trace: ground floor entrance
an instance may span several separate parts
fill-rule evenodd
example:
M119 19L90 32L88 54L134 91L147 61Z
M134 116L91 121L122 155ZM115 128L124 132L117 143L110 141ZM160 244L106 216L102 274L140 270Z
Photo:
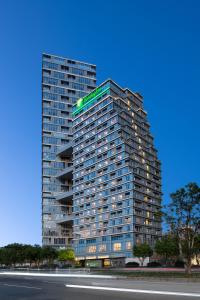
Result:
M90 268L123 268L125 265L125 257L118 257L116 258L109 258L93 259L89 259L81 260L80 263L82 266Z

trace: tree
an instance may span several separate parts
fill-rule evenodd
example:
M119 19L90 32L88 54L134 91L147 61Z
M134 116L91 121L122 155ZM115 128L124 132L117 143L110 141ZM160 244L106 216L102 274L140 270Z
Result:
M10 266L12 264L11 260L10 251L4 247L3 247L1 248L0 249L0 263L1 265Z
M195 183L189 183L189 184L173 193L170 195L171 201L169 205L165 209L164 215L167 223L169 226L170 232L177 238L178 242L180 259L184 260L186 273L189 274L191 273L191 268L192 258L194 257L195 247L194 243L200 229L200 187Z
M30 245L26 245L24 252L25 251L26 262L27 260L30 264L30 268L32 263L38 264L36 265L39 267L42 257L42 248L38 245L33 245L35 246Z
M68 249L63 249L58 252L58 260L61 262L73 262L75 259L74 250L70 248L66 248Z
M23 263L25 259L24 250L24 246L23 244L13 243L14 244L9 244L3 248L5 252L4 252L6 260L8 264L8 265L12 265L21 264Z
M41 253L41 257L42 259L46 259L47 260L49 265L53 263L53 261L57 258L57 254L58 256L57 250L49 246L44 246L42 249Z
M197 234L199 235L195 238L194 243L194 252L195 258L197 262L198 266L200 266L200 234Z
M137 258L140 260L141 264L142 267L145 259L145 258L150 257L153 255L153 251L149 245L145 243L142 244L139 244L134 246L133 249L133 253L135 257L139 257Z
M161 239L156 241L155 247L155 251L159 256L164 257L165 261L165 264L167 264L170 257L171 258L175 256L178 256L179 253L177 239L170 235L166 235L161 238Z

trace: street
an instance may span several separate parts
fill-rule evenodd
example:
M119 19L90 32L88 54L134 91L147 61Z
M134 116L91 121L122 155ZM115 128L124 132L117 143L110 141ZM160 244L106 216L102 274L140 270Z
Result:
M93 299L98 300L112 300L121 299L143 300L150 299L154 300L177 299L200 299L200 287L199 283L186 282L162 281L123 279L118 279L114 278L110 279L98 278L83 278L79 277L75 278L67 277L57 277L54 273L55 277L43 276L45 277L37 276L33 276L25 274L20 276L14 275L5 275L0 272L0 300L21 300L25 299L48 300L61 300L65 299L76 300L80 299L83 300Z

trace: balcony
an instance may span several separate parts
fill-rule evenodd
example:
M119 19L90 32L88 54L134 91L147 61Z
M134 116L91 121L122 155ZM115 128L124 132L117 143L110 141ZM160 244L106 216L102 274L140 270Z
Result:
M60 147L57 153L57 156L60 156L61 158L65 158L73 156L72 155L72 150L73 150L72 146L72 142L70 142L64 145L65 146Z
M66 179L72 179L73 177L73 168L72 164L68 164L68 166L63 170L59 172L56 176L57 178Z
M73 215L71 214L63 213L65 214L61 214L57 215L56 220L57 223L59 224L67 222L72 222L73 218Z
M73 190L72 189L66 192L64 192L56 196L56 200L59 201L63 200L61 201L67 201L72 200L73 194Z

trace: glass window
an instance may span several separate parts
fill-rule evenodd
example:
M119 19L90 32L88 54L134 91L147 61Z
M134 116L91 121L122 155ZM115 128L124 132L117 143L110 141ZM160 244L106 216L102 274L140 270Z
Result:
M132 244L129 240L127 243L126 241L126 248L127 250L131 250L132 248Z
M120 251L121 249L121 243L114 243L113 246L113 250L116 251Z
M106 251L106 246L107 245L103 244L99 246L99 252L103 252Z
M95 253L96 251L96 246L93 245L88 247L88 251L86 252L91 253Z

